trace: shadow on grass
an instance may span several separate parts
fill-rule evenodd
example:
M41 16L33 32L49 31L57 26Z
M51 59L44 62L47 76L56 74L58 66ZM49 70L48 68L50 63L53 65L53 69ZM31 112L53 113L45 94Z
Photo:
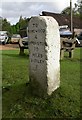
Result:
M67 111L69 110L65 110L64 109L65 106L66 108L67 109L67 105L65 103L64 99L66 99L65 96L64 92L61 88L61 87L56 90L52 95L45 98L39 97L32 94L29 88L29 83L25 83L27 84L21 84L17 86L12 86L7 89L3 89L3 118L57 118L68 117L72 117L72 115L71 111L69 109L70 112ZM62 102L63 99L64 105L64 106L61 106Z
M82 59L80 58L69 58L69 56L64 56L64 58L60 61L67 61L78 62L82 62Z
M13 53L15 54L8 53L10 54L7 53L2 54L9 57L20 58L29 58L29 54L20 55L18 54Z
M60 96L60 89L62 88L60 88L57 90L56 90L54 94L53 94L49 97L43 98L36 96L32 94L29 88L29 83L25 84L22 84L18 86L12 86L8 88L4 88L3 91L3 118L8 117L10 118L11 117L26 118L27 116L27 118L42 117L44 118L52 116L50 117L58 117L58 113L59 114L61 115L62 113L59 109L55 108L53 104L53 99L54 99L59 96Z

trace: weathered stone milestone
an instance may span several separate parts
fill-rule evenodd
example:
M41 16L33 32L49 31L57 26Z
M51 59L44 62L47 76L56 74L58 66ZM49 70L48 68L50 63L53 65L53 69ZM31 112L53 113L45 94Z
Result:
M59 29L57 21L52 17L46 16L41 16L37 17L32 17L29 23L28 30L29 46L29 61L30 59L29 68L29 76L31 84L33 88L32 90L34 91L34 90L39 94L47 94L49 95L60 86L60 62L59 64L60 56L60 40Z

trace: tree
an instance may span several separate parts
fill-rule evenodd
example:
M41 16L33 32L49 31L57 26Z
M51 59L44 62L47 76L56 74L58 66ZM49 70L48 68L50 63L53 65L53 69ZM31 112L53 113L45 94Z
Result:
M27 36L27 29L29 18L25 18L27 17L23 18L22 16L20 16L19 21L16 25L17 30L21 36L22 37Z
M8 33L8 35L11 39L12 34L20 34L20 30L23 29L25 30L23 31L26 32L26 29L28 25L28 20L29 22L30 18L25 18L27 17L23 18L21 15L19 19L19 20L15 25L11 25L7 20L6 18L2 19L4 18L0 17L0 31L7 31ZM25 33L25 34L26 34L27 33Z
M2 31L2 17L0 17L0 31Z
M8 36L10 36L11 38L12 33L11 24L7 21L6 17L5 19L2 19L2 31L7 31L8 32Z
M82 0L77 0L76 9L77 14L78 13L81 18L82 18Z
M23 29L21 28L28 26L28 19L24 18L21 16L20 17L18 25L19 23L19 29Z
M66 7L61 13L62 14L70 15L70 7Z
M12 34L16 34L17 32L16 33L17 29L16 31L16 25L13 25L11 26L12 30Z
M73 9L72 10L73 15L78 16L82 18L82 1L81 0L77 0L77 4L76 2L75 5ZM61 13L63 14L70 15L70 7L68 7L64 9Z
M21 15L19 19L19 21L15 24L17 25L13 25L11 26L12 28L13 34L19 34L21 29L23 29L27 27L28 25L29 18L25 18L27 17L23 18Z

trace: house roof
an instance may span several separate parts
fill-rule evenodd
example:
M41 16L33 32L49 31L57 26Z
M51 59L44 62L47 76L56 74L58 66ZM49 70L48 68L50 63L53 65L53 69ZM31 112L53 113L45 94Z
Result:
M57 21L59 25L60 26L64 25L68 25L70 28L70 15L69 15L62 14L54 13L43 11L42 14L44 16L50 16L54 17ZM73 27L75 28L82 29L82 19L78 18L80 17L74 16L73 17Z

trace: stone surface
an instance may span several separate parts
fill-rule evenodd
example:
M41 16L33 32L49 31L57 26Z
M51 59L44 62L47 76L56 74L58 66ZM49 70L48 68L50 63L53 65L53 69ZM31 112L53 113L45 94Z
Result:
M52 92L57 89L60 85L60 61L59 63L60 57L60 42L59 27L57 22L53 17L45 16L40 16L38 17L32 17L29 23L28 29L29 45L29 57L30 61L29 66L29 76L32 87L35 87L32 90L36 89L36 91L38 94L42 93L46 94L51 95Z

